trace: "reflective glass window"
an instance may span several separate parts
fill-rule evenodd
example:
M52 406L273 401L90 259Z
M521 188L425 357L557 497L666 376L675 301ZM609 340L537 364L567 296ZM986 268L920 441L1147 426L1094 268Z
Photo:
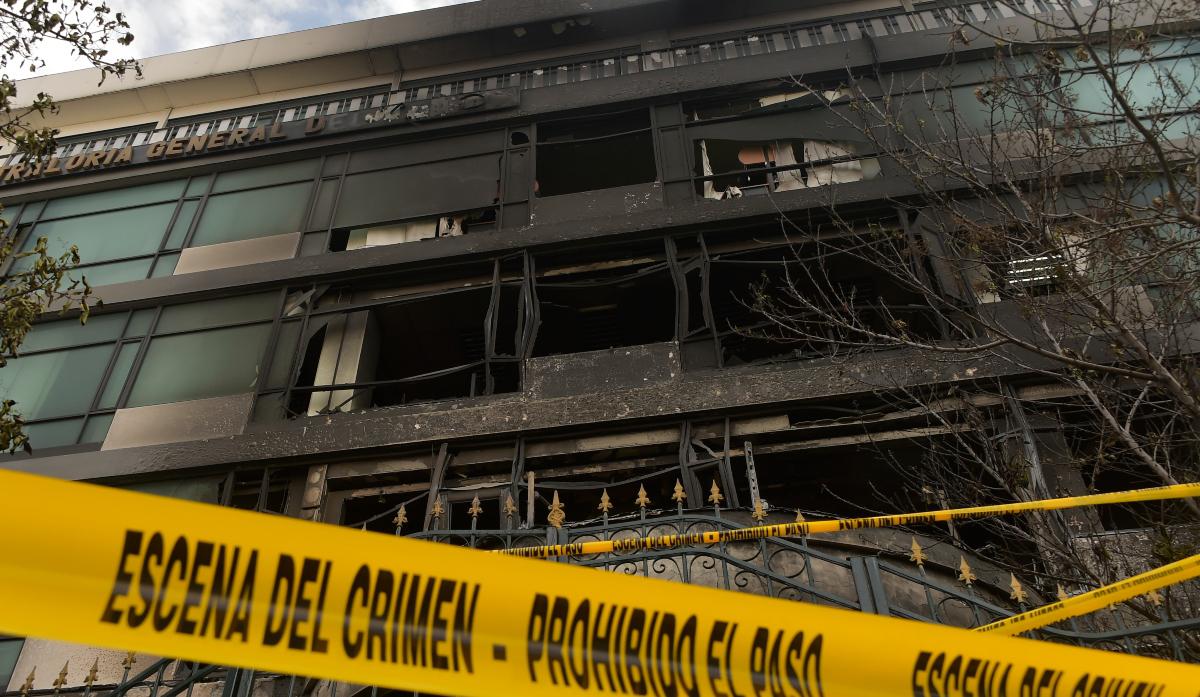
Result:
M176 200L182 193L187 181L181 179L170 181L54 199L48 203L43 214L43 219L64 217Z
M279 296L273 292L244 296L240 296L215 300L163 307L155 333L166 333L199 329L259 320L268 320L274 317Z
M126 406L133 407L250 392L254 389L258 377L259 365L271 328L270 324L263 324L159 337L152 339Z
M54 321L35 325L23 341L19 351L27 353L115 340L120 336L126 317L125 313L92 316L86 323L82 324L76 319Z
M321 161L315 159L220 173L213 187L214 194L270 185L315 179Z
M48 252L56 256L66 251L73 245L77 246L83 263L90 263L153 253L157 250L175 210L174 202L143 207L38 223L24 246L25 251L32 249L39 237L46 237Z
M95 346L22 356L8 361L8 365L0 370L0 394L16 402L16 408L26 420L50 418L87 412L102 379L113 349L111 345Z
M300 231L313 182L305 181L297 183L212 196L207 200L190 246L201 246Z

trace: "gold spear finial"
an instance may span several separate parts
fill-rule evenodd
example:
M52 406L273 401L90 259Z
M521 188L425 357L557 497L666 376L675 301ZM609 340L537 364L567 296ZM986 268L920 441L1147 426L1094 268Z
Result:
M720 488L714 478L710 490L710 494L707 500L717 506L719 506L724 497L721 492Z
M131 668L136 662L135 651L128 651L123 661L122 662L122 666L126 668Z
M478 495L475 495L472 500L471 505L468 512L473 519L477 518L482 511Z
M399 530L409 521L406 514L406 505L401 504L392 521L393 525Z
M1163 596L1156 590L1152 590L1145 594L1145 597L1149 603L1156 607L1160 607L1163 603Z
M84 680L85 684L90 688L98 678L98 657L97 657Z
M510 519L519 512L510 491L507 495L504 505L503 510L506 516Z
M761 499L755 499L754 506L751 516L754 520L760 523L766 518L766 514Z
M794 522L799 523L807 522L802 512L797 508Z
M613 508L610 498L605 487L602 491L602 494L597 509L602 512L606 513Z
M1068 599L1068 595L1061 584L1057 584L1057 593L1056 593L1058 601L1063 601Z
M638 496L635 502L640 508L644 508L651 503L643 484L639 488Z
M560 501L558 493L556 489L553 494L552 500L547 518L549 524L556 528L561 528L566 516L563 505Z
M1011 591L1009 597L1019 603L1024 603L1027 599L1027 595L1018 579L1016 579L1015 574L1010 573L1010 585Z
M973 573L969 565L963 556L960 556L960 562L958 580L962 581L964 584L970 586L977 578Z
M69 664L69 660L65 662L63 667L56 678L51 684L56 692L66 685L67 681L67 675Z
M915 538L915 536L912 536L911 541L910 551L908 558L913 562L920 567L922 567L928 557Z
M440 497L435 498L431 513L432 518L438 521L445 511Z
M679 479L677 479L674 486L674 492L671 498L680 504L686 500L687 496Z
M36 665L31 671L20 688L19 690L22 696L27 696L32 689L35 676Z

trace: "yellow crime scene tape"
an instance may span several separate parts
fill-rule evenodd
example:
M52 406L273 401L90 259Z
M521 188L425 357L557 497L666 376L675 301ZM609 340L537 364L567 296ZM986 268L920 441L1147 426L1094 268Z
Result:
M1132 697L1198 697L1200 666L1097 651L570 566L535 562L444 545L0 470L0 631L280 673L465 697L609 694L666 697L1079 697L1116 694ZM45 516L48 502L77 516Z
M1057 510L1087 506L1144 501L1200 497L1200 483L1183 484L1107 493L916 513L776 524L733 529L655 536L641 536L555 545L535 546L498 550L498 554L531 558L541 558L668 549L676 547L735 542L776 537L788 537L866 528L881 528L980 519L1023 512Z
M1014 635L1101 609L1110 605L1174 584L1200 577L1200 554L1198 554L1099 588L973 629L977 632L991 632L1007 635Z

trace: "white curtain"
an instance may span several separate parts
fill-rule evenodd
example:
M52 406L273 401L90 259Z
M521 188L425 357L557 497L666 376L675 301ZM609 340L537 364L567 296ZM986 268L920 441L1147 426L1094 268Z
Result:
M701 154L702 174L707 177L711 176L713 172L707 150L706 141L700 140L700 146ZM717 191L712 179L705 179L703 183L703 194L705 198L718 200L724 197L722 193Z
M438 218L433 218L391 225L353 230L347 243L348 250L365 248L416 241L436 237L438 228Z
M824 186L835 183L844 183L864 180L862 162L856 160L813 166L808 167L807 187L813 187ZM850 156L852 152L841 144L825 141L804 141L806 161L819 161Z
M774 190L778 192L795 190L805 188L805 183L802 169L793 169L784 171L776 172L776 182ZM774 165L778 167L790 166L799 164L795 156L793 145L787 142L777 143L773 146L774 156Z

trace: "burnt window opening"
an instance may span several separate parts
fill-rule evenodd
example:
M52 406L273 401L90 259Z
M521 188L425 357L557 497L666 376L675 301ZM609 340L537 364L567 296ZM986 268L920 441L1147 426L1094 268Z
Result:
M544 356L598 350L668 341L674 339L676 292L670 273L665 263L651 263L633 267L553 277L551 281L539 280L537 285L540 319L532 356Z
M1064 429L1073 463L1078 467L1089 492L1103 493L1162 486L1165 482L1116 434L1083 403L1076 402L1058 410L1058 417L1071 427ZM1154 459L1183 479L1178 472L1195 471L1195 463L1199 459L1193 433L1181 426L1159 406L1166 401L1160 394L1148 393L1143 403L1144 416L1133 418L1129 423L1131 434L1139 443L1154 443ZM1180 499L1116 504L1096 507L1095 512L1105 530L1114 532L1170 526L1190 519L1186 506Z
M537 131L535 195L545 197L654 182L658 179L649 113L646 109L607 115L538 124Z
M220 484L218 496L221 504L229 507L258 512L266 512L284 514L287 510L291 478L287 471L278 469L253 469L231 471Z
M346 498L342 504L340 525L388 534L396 534L396 512L403 503L408 521L402 529L406 533L421 529L426 510L424 496L413 502L414 493L383 493L382 487L379 493L372 492Z
M586 440L604 441L611 438L613 447L601 447L564 452L553 443L528 445L524 471L534 473L536 497L535 524L544 525L555 491L563 505L567 524L583 524L602 518L602 513L597 507L606 491L612 508L608 512L610 519L635 516L639 512L638 497L639 489L645 487L649 501L648 510L664 509L672 510L677 506L671 498L676 480L681 476L678 467L679 448L677 431L655 444L621 444L625 434L595 435ZM544 446L546 450L558 450L552 454L535 456ZM522 497L528 489L522 488Z
M748 115L754 115L798 107L810 107L825 103L834 102L846 96L846 92L832 85L830 88L816 92L805 89L770 93L759 96L736 96L732 98L685 104L683 108L688 121L692 122L713 120Z
M880 174L878 160L873 157L861 157L867 150L863 144L839 141L805 139L735 140L710 138L694 140L694 156L696 164L696 191L703 197L716 200L797 190L874 179Z
M516 334L515 308L520 306L520 280L495 285L453 288L389 302L386 298L397 293L396 289L345 289L326 298L334 302L368 305L349 312L325 312L310 319L310 326L321 327L309 334L289 402L291 415L311 415L516 391L520 389L520 372L513 339L494 341L489 352L488 331ZM499 312L490 314L494 301Z
M483 232L494 231L497 227L497 210L493 208L484 208L456 214L357 228L341 228L333 230L329 239L329 250L334 252L361 249Z
M866 337L841 327L819 311L805 307L799 297L837 318L849 320L875 332L896 332L895 320L904 322L904 330L915 337L932 338L940 336L935 315L920 295L899 285L884 272L850 254L822 251L819 257L811 247L784 247L716 255L710 263L710 297L715 331L720 344L722 365L731 366L755 363L805 359L831 355L850 343L863 343ZM783 331L770 315L779 316L790 329Z

